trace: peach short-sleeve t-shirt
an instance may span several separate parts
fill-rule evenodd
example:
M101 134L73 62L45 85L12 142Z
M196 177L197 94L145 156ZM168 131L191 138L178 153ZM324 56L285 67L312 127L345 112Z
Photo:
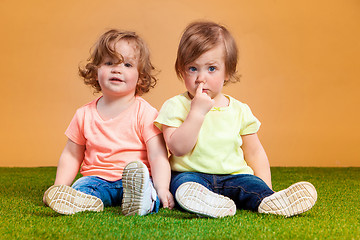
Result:
M118 116L112 119L104 121L97 112L96 104L101 97L79 108L68 127L65 134L69 139L77 144L86 146L83 162L80 171L83 176L97 176L109 181L115 181L121 179L124 167L130 162L136 160L142 161L150 169L147 154L146 142L153 137L161 133L159 129L154 126L153 122L158 114L157 110L153 107L141 97L136 96L135 102Z

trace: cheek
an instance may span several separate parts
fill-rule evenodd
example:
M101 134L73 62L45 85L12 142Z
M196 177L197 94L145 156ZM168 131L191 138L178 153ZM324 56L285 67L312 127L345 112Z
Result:
M195 81L194 81L190 78L188 77L184 79L185 87L190 91L192 91L195 87Z
M216 80L212 82L213 86L218 88L222 88L224 84L225 78L225 76L221 75L217 76L214 80Z
M105 72L106 71L103 71L100 67L97 71L97 75L96 78L98 81L103 78L104 78Z
M137 84L139 81L139 73L138 72L134 72L132 75L132 78L135 84Z
M133 77L137 80L135 81L138 81L140 76L139 77L139 72L137 70L135 74L134 73L135 77Z

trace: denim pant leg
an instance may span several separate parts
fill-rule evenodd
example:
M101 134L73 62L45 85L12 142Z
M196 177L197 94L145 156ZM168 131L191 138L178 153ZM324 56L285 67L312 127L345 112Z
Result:
M204 186L213 192L226 196L232 199L236 203L237 208L242 209L252 210L257 212L259 206L261 202L264 198L273 194L274 192L267 185L263 180L253 175L247 174L227 175L223 175L207 174L195 172L173 172L170 186L170 190L174 197L177 189L182 183L189 182L196 182Z
M212 185L208 178L207 179L206 174L195 172L175 172L173 171L172 173L170 185L170 191L173 195L174 196L177 189L180 185L186 182L196 182L204 186L210 190L213 191Z
M78 179L72 186L74 189L87 194L95 196L101 199L105 207L106 206L117 206L121 205L121 203L123 196L123 189L122 180L111 182L95 176L86 176Z
M159 213L158 212L160 208L161 202L157 194L156 198L156 202L155 200L154 206L152 210L151 214L155 213ZM152 179L151 180L152 185L154 188L154 185Z
M174 197L175 198L175 195L176 191L180 185L186 182L195 182L200 184L204 186L210 190L213 191L212 185L210 181L209 175L201 173L195 172L175 172L173 171L172 173L170 185L170 191ZM182 209L179 205L175 199L175 203L177 208Z
M86 176L78 179L72 186L74 189L87 194L95 196L101 199L105 207L106 206L120 206L122 203L123 193L123 189L122 180L114 181L108 181L98 177L94 176ZM152 213L158 213L160 206L160 200L157 196Z
M268 196L272 195L274 193L263 180L256 176L248 174L239 174L235 175L224 175L226 176L217 175L217 181L213 184L216 184L215 188L215 192L227 196L233 200L238 208L241 209L251 210L256 212L258 211L258 207L263 199Z

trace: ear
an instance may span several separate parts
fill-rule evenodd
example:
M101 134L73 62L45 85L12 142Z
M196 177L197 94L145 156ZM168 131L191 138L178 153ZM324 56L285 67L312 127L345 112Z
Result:
M230 80L230 74L226 73L225 76L225 80L224 78L225 82L226 82Z
M225 74L223 85L224 87L230 80L230 75L226 73Z

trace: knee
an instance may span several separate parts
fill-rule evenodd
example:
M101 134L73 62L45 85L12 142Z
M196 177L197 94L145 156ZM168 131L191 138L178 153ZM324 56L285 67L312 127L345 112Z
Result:
M86 176L78 179L71 187L80 192L101 198L101 197L97 189L98 184L95 178L91 176Z
M196 182L208 188L210 188L210 184L206 181L206 179L201 176L201 174L194 172L181 172L183 173L176 174L172 177L170 185L170 189L171 193L175 196L175 193L178 187L182 184L186 182Z

